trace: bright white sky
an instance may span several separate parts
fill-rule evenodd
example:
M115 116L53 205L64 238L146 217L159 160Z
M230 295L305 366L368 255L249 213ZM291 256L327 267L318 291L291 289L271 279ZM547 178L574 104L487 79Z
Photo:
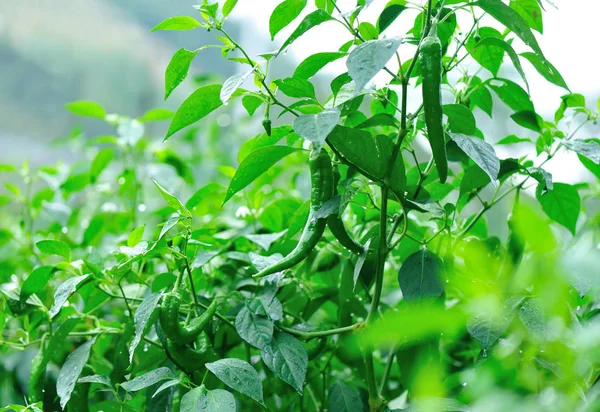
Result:
M598 50L598 40L600 36L600 25L597 20L600 13L600 0L553 0L558 10L545 3L544 24L544 34L535 33L546 56L558 69L574 93L586 95L588 106L594 107L600 95L600 54ZM271 12L282 0L240 0L230 18L243 20L242 28L248 31L242 33L241 41L250 53L255 54L277 49L281 44L297 26L301 19L299 18L278 34L269 50L264 50L264 44L250 44L243 39L255 39L257 34L269 38L268 23ZM295 42L288 53L300 61L313 53L336 50L349 39L349 34L342 26L334 22L327 22L307 33ZM549 83L538 74L528 62L524 61L522 63L529 82L532 98L538 113L551 120L554 112L560 103L560 98L566 91ZM574 155L565 153L549 167L556 181L572 182L580 179L584 170ZM384 34L388 37L404 34L408 27L411 27L417 12L411 10L404 13ZM367 10L362 13L360 21L375 22L388 0L374 0ZM338 61L326 67L325 70L337 74L345 71L344 61ZM349 11L355 4L355 0L338 0L338 4L342 11ZM415 48L401 46L399 51L403 59L411 58ZM504 76L512 75L512 69L506 61L499 75ZM526 46L517 41L514 45L517 52L529 51ZM594 136L580 135L579 138L600 137L600 129L594 129ZM481 24L493 26L497 24L490 17ZM464 30L470 28L470 21L463 24L468 25ZM427 0L417 0L424 4ZM499 155L504 156L500 148ZM315 10L313 6L307 11Z

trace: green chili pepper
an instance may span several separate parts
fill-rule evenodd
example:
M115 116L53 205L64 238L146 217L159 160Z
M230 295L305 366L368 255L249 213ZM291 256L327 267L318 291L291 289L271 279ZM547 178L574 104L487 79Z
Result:
M167 338L178 344L187 344L195 340L198 335L202 332L214 315L217 309L218 301L216 298L203 314L195 319L188 325L182 326L179 321L179 311L181 303L181 297L177 291L172 291L165 295L161 304L159 318L160 324Z
M323 205L328 200L332 197L333 191L333 181L331 161L326 151L322 150L312 150L310 156L309 163L311 175L311 202L308 220L304 228L299 241L297 245L291 253L281 260L255 274L253 277L259 278L288 269L296 265L305 259L315 247L320 239L326 227L326 219L322 218L315 218L315 214Z
M312 340L306 343L305 347L308 355L308 361L313 360L319 356L325 347L327 343L326 337L321 337Z
M420 48L420 57L422 77L422 82L423 104L428 136L439 177L441 182L445 183L448 173L448 164L446 152L445 137L442 121L443 116L441 100L442 58L442 50L441 43L437 35L437 20L433 19L430 31L428 35L422 42Z
M357 242L350 236L345 227L338 213L334 213L327 218L327 225L334 236L342 246L356 254L361 254L364 250L363 246ZM334 196L337 192L337 186L340 179L340 174L337 165L333 165L333 185Z
M46 335L43 335L39 351L32 361L29 383L29 396L28 396L30 403L34 403L43 401L46 369L48 357L45 354L45 345Z
M191 374L194 372L203 368L206 362L211 361L212 349L207 334L202 332L196 341L196 346L194 349L189 345L179 345L168 339L166 341L166 345L165 349L176 364L186 373Z

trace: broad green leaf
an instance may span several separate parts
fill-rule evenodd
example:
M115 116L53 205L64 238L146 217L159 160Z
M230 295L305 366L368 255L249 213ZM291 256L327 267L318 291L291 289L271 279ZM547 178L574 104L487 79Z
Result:
M340 110L337 108L332 108L315 115L302 115L296 118L293 123L294 131L304 138L314 143L319 147L323 145L327 137L339 122L340 116Z
M561 97L561 104L559 108L556 112L554 118L556 123L563 119L565 112L568 108L579 108L577 107L585 108L586 104L585 97L580 94L568 94Z
M360 397L356 392L344 383L339 380L336 380L329 390L328 393L329 412L361 412L364 410L364 406Z
M324 10L331 14L335 9L335 7L337 0L315 0L314 2L316 7Z
M129 347L129 359L132 363L135 351L144 336L152 325L155 319L157 305L162 295L161 293L155 293L146 297L138 307L136 310L134 317L135 335Z
M286 95L290 97L297 98L307 97L311 98L315 98L315 93L314 86L307 80L292 77L284 79L278 80L274 82L282 92Z
M227 105L230 99L247 78L251 74L253 73L253 69L243 73L238 73L228 78L224 83L222 88L220 92L220 98L223 104Z
M238 160L240 162L254 150L258 148L273 145L279 142L283 138L289 135L293 132L293 128L288 125L283 125L272 128L270 136L265 132L245 141L240 147L238 155Z
M155 181L153 182L161 194L163 198L169 206L178 211L182 215L187 217L191 217L191 214L184 204L176 197L170 193L168 191Z
M212 363L208 363L204 366L210 371L219 379L228 386L237 391L249 397L264 406L262 383L258 374L254 368L248 363L239 359L233 358L225 358Z
M480 84L483 82L478 77L474 77L471 81L472 88L468 90L471 109L478 107L486 113L490 117L492 117L493 107L493 99L491 93L485 84Z
M542 184L543 190L553 190L553 179L552 174L547 171L541 167L533 167L528 169L530 176Z
M569 149L589 159L595 163L595 164L600 165L600 144L596 141L592 140L588 141L576 140L563 140L562 144Z
M498 145L504 145L520 143L532 143L531 139L519 137L513 134L514 135L511 135L507 136L496 143Z
M398 280L402 293L404 299L408 301L420 301L424 299L437 298L444 293L444 266L442 260L434 253L426 249L422 249L417 252L409 256L403 263L398 274Z
M145 231L145 225L143 225L133 230L128 237L127 244L128 247L133 247L142 241L143 236Z
M257 178L268 170L276 163L290 154L300 150L301 149L294 148L287 146L264 146L256 149L243 159L229 185L225 199L222 203L225 203L235 194L246 187Z
M204 385L192 389L181 397L180 412L236 412L237 408L235 399L232 394L225 390L217 389L209 391Z
M258 315L249 310L247 306L244 306L237 314L235 323L236 329L241 338L256 348L263 350L267 350L269 349L274 329L274 325L273 321L265 316Z
M533 104L530 99L528 93L516 83L506 79L494 78L486 81L488 85L498 96L505 104L515 111L535 111Z
M361 22L358 27L359 33L363 39L367 41L371 40L375 40L378 38L379 34L377 28L370 23L368 22Z
M455 141L462 151L478 165L490 178L492 184L497 185L496 181L500 170L500 162L493 147L488 143L475 137L462 134L451 134L452 140Z
M195 29L201 25L197 20L191 17L187 16L176 16L167 19L160 23L150 30L151 32L158 31L166 30L173 31L185 31Z
M476 132L476 127L475 118L473 114L466 106L457 104L447 104L443 106L443 112L448 118L449 130L453 133L460 133L470 135L474 135Z
M534 30L538 31L539 33L543 33L543 28L542 11L539 4L537 0L511 0L509 6L517 12L529 26Z
M246 306L250 311L256 315L265 316L275 321L281 321L283 318L283 308L281 302L277 298L263 294L262 295L247 299L246 302Z
M322 53L317 53L310 56L301 62L294 71L293 77L307 80L314 76L320 70L328 64L348 55L344 52L324 52Z
M539 133L541 133L543 124L543 120L538 114L533 111L526 111L517 112L511 115L511 119L521 126Z
M228 17L228 16L232 11L236 5L238 1L239 0L226 0L222 8L222 13L224 17Z
M276 34L287 26L298 17L307 4L307 0L285 0L274 9L269 20L269 31L271 36L271 40L274 40Z
M174 114L171 110L159 108L154 108L156 109L151 109L146 112L143 116L138 119L141 122L161 121L168 120L172 118Z
M470 52L475 58L475 54L477 54L480 47L485 47L489 50L490 49L499 48L506 52L509 56L515 68L523 80L528 91L529 90L529 86L524 72L518 56L517 54L510 44L502 39L501 35L499 36L490 36L483 38L477 43L473 47ZM497 75L497 71L493 75ZM479 62L481 63L483 67L483 63Z
M544 313L538 302L534 299L529 299L524 302L519 311L519 318L529 333L536 339L545 340L546 336L546 325L544 317Z
M18 171L16 167L12 165L8 164L0 164L0 173L15 172L17 172Z
M49 311L50 317L53 318L60 310L70 296L76 291L79 284L85 280L91 275L85 275L74 277L68 279L59 285L54 295L54 303Z
M520 54L523 57L529 61L534 67L545 79L554 84L567 90L569 90L569 88L562 76L556 68L547 60L541 57L537 54L530 52L525 52Z
M76 383L94 383L104 385L112 388L112 384L109 377L108 376L98 375L89 375L78 379Z
M466 326L469 334L481 344L482 349L486 350L490 349L493 345L502 335L505 331L508 325L504 322L502 318L497 319L487 314L479 314L469 319Z
M286 231L276 233L256 234L249 234L243 235L248 239L262 247L266 251L268 251L272 244L285 235Z
M102 172L108 165L112 160L114 156L114 148L104 148L98 152L92 162L90 169L90 180L93 184L96 181Z
M165 92L164 99L166 100L177 86L187 77L191 63L199 51L201 50L199 49L192 51L182 48L174 54L165 71Z
M57 269L52 266L40 266L35 268L23 283L20 293L20 301L25 302L28 298L30 296L44 289L49 281L53 276Z
M543 57L543 53L535 37L527 23L517 12L505 4L500 0L480 0L476 2L479 7L513 32L526 44L530 46L540 57Z
M277 53L278 54L282 52L298 38L311 29L327 21L333 20L333 17L324 10L319 9L306 16L300 24L290 36L284 43L281 47Z
M473 58L476 61L484 68L489 70L496 77L503 60L505 48L503 47L498 47L498 45L490 44L488 39L493 39L500 40L496 43L505 43L502 39L502 34L494 28L488 27L480 27L477 32L470 36L468 40L465 44L466 49ZM482 42L487 39L487 42Z
M54 240L44 240L36 242L36 246L42 253L50 255L57 255L63 257L68 260L70 257L70 247L65 242Z
M104 108L99 104L93 101L79 100L66 104L65 106L68 110L77 115L87 117L94 117L104 119L106 116L106 112Z
M261 356L265 364L282 380L291 386L302 395L303 390L303 386L306 376L308 365L308 356L306 350L300 341L288 334L279 332L274 334L269 350L261 350Z
M176 112L171 122L166 136L164 141L180 130L196 122L212 112L221 106L222 102L220 98L221 85L209 85L199 88L194 92L184 101Z
M390 0L386 5L380 15L377 21L377 28L379 33L383 33L399 16L403 11L407 9L406 4L407 4L406 0Z
M579 216L581 204L579 193L575 187L564 183L553 183L553 189L543 192L540 185L536 192L536 196L547 216L556 222L567 228L575 236L577 221Z
M70 399L76 383L89 357L91 348L96 339L95 337L80 346L73 352L68 355L57 377L56 386L57 393L60 399L60 406L64 409Z
M252 94L247 94L249 95L244 95L242 98L242 104L250 116L253 116L256 111L264 102L264 100Z
M167 367L161 367L148 372L140 376L134 378L128 381L121 383L122 388L129 392L134 392L146 388L164 380L171 379L175 377L174 373Z
M376 74L384 68L387 63L395 54L403 40L401 37L394 37L389 39L375 40L364 42L352 51L348 57L346 64L350 76L353 80L355 85L355 94L358 94Z

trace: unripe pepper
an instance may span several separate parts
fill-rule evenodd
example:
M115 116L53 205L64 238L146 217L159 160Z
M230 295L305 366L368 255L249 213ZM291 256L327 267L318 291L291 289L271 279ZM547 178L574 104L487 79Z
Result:
M181 303L181 297L177 291L173 291L166 294L163 298L160 309L159 321L162 328L168 339L172 340L175 344L187 344L195 340L198 335L203 331L216 312L218 305L218 299L214 300L202 315L196 318L188 325L181 325L179 321L179 311Z

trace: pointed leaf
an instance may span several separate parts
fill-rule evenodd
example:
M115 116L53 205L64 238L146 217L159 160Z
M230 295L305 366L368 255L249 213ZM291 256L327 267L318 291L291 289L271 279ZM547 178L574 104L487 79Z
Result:
M299 64L295 70L293 76L295 78L303 79L307 80L314 76L320 70L328 64L341 58L348 54L344 52L325 52L314 54L308 57Z
M68 110L77 115L87 117L94 117L104 119L106 115L105 109L99 104L93 101L79 100L81 101L76 101L66 104L65 106Z
M319 9L306 16L300 24L290 36L284 43L281 47L277 53L278 54L282 52L298 38L311 29L327 21L333 20L333 17L324 10Z
M387 63L394 55L402 42L402 37L394 37L389 39L375 40L364 42L351 52L346 63L350 77L352 78L355 84L355 94L358 94L375 75L384 68Z
M80 346L73 352L68 355L57 377L56 385L57 393L60 399L60 406L64 409L71 396L77 381L89 357L91 347L95 342L96 338L93 338Z
M451 134L452 139L454 140L463 152L477 164L490 178L491 182L495 185L500 169L500 162L493 147L488 143L475 137L462 134Z
M167 19L160 23L150 30L151 32L165 30L185 31L194 29L200 26L199 22L193 18L188 16L176 16Z
M184 204L176 197L170 193L168 191L155 181L153 179L153 182L161 194L163 198L169 206L178 211L183 216L191 217L191 214Z
M294 20L298 17L307 4L307 0L285 0L274 9L269 20L269 30L271 37L273 41L277 33L289 25Z
M332 108L315 115L301 115L295 119L293 125L294 131L304 138L314 143L319 147L323 145L327 137L339 122L341 111L337 108Z
M434 253L426 249L422 249L407 258L402 265L399 272L398 279L404 299L412 301L419 301L429 298L436 298L440 296L444 293L443 279L444 275L444 268L442 260Z
M243 73L238 73L228 78L224 83L222 88L220 92L220 98L223 104L227 105L230 99L237 90L243 83L249 75L253 73L253 69Z
M129 359L132 363L135 351L137 347L154 322L153 322L156 316L156 309L162 293L155 293L146 297L138 307L136 310L134 317L135 335L129 347Z
M308 356L305 348L300 341L288 334L284 333L276 333L271 342L270 349L261 351L261 356L265 364L282 380L291 386L302 395L303 390L303 386L306 376L308 365Z
M569 149L589 159L595 163L595 164L600 165L600 144L593 140L588 142L580 140L563 140L562 144Z
M166 100L172 92L187 76L191 64L200 49L192 51L182 48L174 54L165 71L165 92L164 99Z
M54 303L49 311L50 317L53 318L60 310L70 296L76 291L79 284L85 280L91 275L85 275L79 276L67 279L66 281L59 285L54 295Z
M167 367L161 367L148 372L140 376L134 378L128 381L121 384L122 388L129 392L134 392L146 388L155 384L163 380L175 378L175 374Z
M331 387L328 392L329 412L362 412L364 408L361 398L355 391L341 381L337 380Z
M231 393L225 390L219 389L209 391L202 384L202 386L194 388L181 397L180 412L236 412L237 408L235 399Z
M226 358L205 365L207 369L211 371L215 376L228 386L237 391L249 397L262 405L264 404L262 383L258 374L254 368L246 362L239 359L231 358Z
M184 101L176 112L171 122L166 136L164 141L180 130L196 122L212 112L221 106L222 102L220 98L221 85L209 85L199 88L194 92Z
M274 329L274 325L273 321L265 316L258 315L249 310L247 306L245 306L237 313L235 325L238 333L242 339L243 339L251 345L262 350L267 350L269 349Z
M536 192L536 196L547 216L558 223L570 230L573 235L575 235L577 222L580 211L581 203L579 193L575 187L564 183L553 183L553 190L548 190L544 192L539 185Z

